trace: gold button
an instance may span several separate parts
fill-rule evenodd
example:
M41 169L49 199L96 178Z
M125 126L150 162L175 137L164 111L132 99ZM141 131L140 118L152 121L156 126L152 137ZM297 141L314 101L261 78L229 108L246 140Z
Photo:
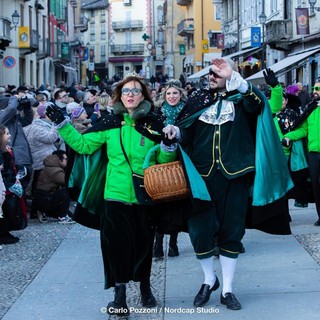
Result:
M216 163L219 163L219 160L216 160Z
M125 121L121 121L121 125L123 126L127 124L126 123Z
M219 149L218 145L217 147L216 145L215 149Z
M216 134L219 134L219 131L216 131Z

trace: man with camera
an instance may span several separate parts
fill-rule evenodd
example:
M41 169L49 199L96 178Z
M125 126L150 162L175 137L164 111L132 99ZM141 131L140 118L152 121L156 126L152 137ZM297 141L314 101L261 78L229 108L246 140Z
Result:
M28 142L23 131L23 127L28 125L32 123L33 117L33 113L32 106L36 106L38 102L34 99L27 96L28 88L23 86L18 87L15 95L11 96L6 107L0 111L0 124L5 125L8 129L12 136L11 140L12 146L14 149L15 159L16 165L18 170L24 167L27 169L28 175L21 181L25 188L27 184L32 170L32 157Z

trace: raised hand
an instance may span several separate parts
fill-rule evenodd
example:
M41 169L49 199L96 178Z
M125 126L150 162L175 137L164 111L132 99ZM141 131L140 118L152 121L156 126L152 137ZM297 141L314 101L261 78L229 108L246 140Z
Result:
M276 87L279 83L277 77L275 75L274 71L269 68L265 68L267 69L263 71L264 79L265 77L265 82L272 87Z
M212 62L211 69L220 77L226 79L230 79L233 71L232 68L228 62L222 58L215 58L214 60L213 58L211 64Z
M58 107L54 105L49 105L46 109L46 114L52 122L53 122L58 125L59 124L63 121L65 120L65 118L62 112L59 107Z

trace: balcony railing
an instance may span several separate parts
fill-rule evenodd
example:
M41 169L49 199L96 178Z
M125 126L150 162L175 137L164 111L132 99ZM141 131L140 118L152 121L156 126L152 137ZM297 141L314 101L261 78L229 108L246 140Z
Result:
M11 42L10 30L11 22L8 18L2 17L0 17L0 39L1 41L5 40L6 41Z
M192 3L192 0L177 0L177 4L181 6L186 6Z
M110 48L110 52L113 54L123 55L128 54L143 54L145 47L145 45L143 44L134 44L128 45L124 44L122 45L111 45Z
M51 55L51 51L50 53L51 46L50 41L49 39L42 39L40 40L39 41L39 49L37 53L37 58L38 60L42 59Z
M122 21L112 22L112 29L115 31L134 30L142 30L143 28L143 20L130 20L128 21Z
M189 34L195 33L194 32L194 20L193 18L189 18L181 21L177 26L177 31L178 35L182 36L186 36Z
M78 22L75 22L75 28L80 30L80 32L84 32L88 30L88 20L85 16L81 16Z
M38 34L37 30L31 30L30 44L30 48L32 52L37 51L39 48L39 32Z
M273 20L267 23L266 24L266 43L272 47L272 48L287 49L289 44L287 43L292 39L293 35L293 27L292 20L288 19L284 20Z

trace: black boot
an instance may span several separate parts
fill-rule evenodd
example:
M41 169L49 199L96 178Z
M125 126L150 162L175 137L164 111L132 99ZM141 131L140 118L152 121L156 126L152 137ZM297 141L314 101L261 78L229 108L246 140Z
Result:
M171 257L179 256L179 251L177 246L177 242L178 232L175 232L170 234L169 247L168 256Z
M115 293L114 297L114 301L109 303L107 307L107 312L109 315L126 316L130 314L129 309L126 302L126 288L125 284L119 284L121 285L116 285L114 289Z
M141 295L142 306L148 308L156 307L157 303L155 298L152 293L149 280L145 281L141 281L140 285L140 289Z
M164 256L163 245L163 239L164 235L157 232L156 231L156 235L155 239L156 239L154 244L153 251L153 257L156 258L162 258Z

